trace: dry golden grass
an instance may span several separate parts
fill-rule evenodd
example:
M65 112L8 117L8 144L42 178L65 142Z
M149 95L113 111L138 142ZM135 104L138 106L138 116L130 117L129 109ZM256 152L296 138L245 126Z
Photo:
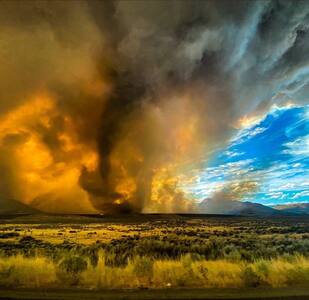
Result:
M301 284L309 281L309 259L301 256L297 256L289 260L280 259L276 259L269 261L259 261L253 264L254 269L264 282L273 287L279 287L291 285L296 284Z
M43 257L39 257L27 258L20 255L15 256L0 258L0 285L4 286L8 286L33 287L42 287L49 286L53 284L57 281L56 272L56 267L54 263Z
M60 244L65 240L71 242L86 245L94 244L98 239L101 242L108 242L114 239L119 239L125 236L132 236L137 235L144 237L156 235L163 236L165 235L164 231L167 228L157 227L155 226L150 229L145 230L143 225L129 224L131 225L123 224L97 224L93 224L81 225L82 226L72 224L60 225L49 227L42 227L41 225L33 224L0 224L0 232L14 232L16 229L22 238L22 236L30 236L36 239L54 244ZM221 226L208 226L205 224L200 226L201 232L213 233L215 231L227 231L232 230L227 227ZM172 233L180 229L186 232L194 230L196 229L190 226L186 226L186 229L177 227L169 228L171 234ZM12 237L14 238L1 239L1 242L17 242L20 238Z
M159 288L170 287L205 287L224 288L252 286L262 285L276 287L282 287L291 285L304 284L309 283L309 259L299 256L288 259L280 258L272 260L259 260L253 263L237 262L232 262L224 260L206 261L207 260L193 261L190 256L185 256L178 260L155 260L150 268L147 257L137 264L137 260L130 261L127 266L123 268L109 267L104 264L104 256L101 255L97 267L90 269L83 273L83 282L86 286L90 285L97 288L104 287L138 287L143 286ZM246 271L249 269L254 271L251 273Z
M89 262L86 270L73 274L67 274L67 277L60 276L59 264L40 256L28 258L20 255L0 258L0 286L29 287L43 287L54 286L62 287L74 284L82 287L95 288L126 288L149 287L155 288L176 287L208 287L223 288L255 286L262 286L281 287L309 283L309 259L299 256L287 259L281 258L270 260L259 260L253 263L233 262L222 260L208 261L204 260L194 261L188 255L176 260L155 260L145 257L136 257L123 267L112 267L105 264L105 255L101 252L96 266L92 266ZM64 278L69 278L74 276L74 280L65 281Z
M47 287L52 286L61 288L73 285L88 288L129 288L148 287L155 288L178 287L235 288L261 286L282 287L309 283L308 228L305 223L295 229L294 223L288 226L284 223L266 227L266 221L262 223L245 220L228 224L226 219L219 222L213 219L213 224L208 220L192 220L185 223L172 221L134 223L94 223L17 224L0 224L0 286L23 287ZM290 257L279 257L289 253Z

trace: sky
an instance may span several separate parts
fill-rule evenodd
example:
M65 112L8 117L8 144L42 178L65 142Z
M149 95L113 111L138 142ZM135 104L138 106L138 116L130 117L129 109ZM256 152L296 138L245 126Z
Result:
M309 105L299 106L290 105L286 107L272 107L270 111L244 128L237 130L224 148L216 149L200 169L195 169L191 174L194 179L189 185L184 184L184 189L196 199L203 200L211 197L225 186L227 182L236 183L245 180L252 182L258 188L245 194L242 200L259 203L270 206L295 203L309 203Z
M193 199L216 198L227 190L233 191L224 195L271 205L278 203L308 201L308 188L306 180L308 138L307 111L309 87L309 2L305 0L220 0L165 1L161 0L116 0L36 1L1 0L0 8L0 198L20 201L42 211L67 213L161 212L191 212L197 209Z

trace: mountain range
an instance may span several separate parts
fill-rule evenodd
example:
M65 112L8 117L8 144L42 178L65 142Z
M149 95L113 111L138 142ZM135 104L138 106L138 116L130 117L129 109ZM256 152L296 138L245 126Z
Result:
M243 215L250 216L248 215L257 216L268 216L284 214L284 211L280 211L276 209L257 203L228 200L221 200L205 199L200 203L199 207L202 212L206 214L213 214L236 215Z
M309 203L294 203L292 204L280 205L274 206L274 208L280 211L282 211L295 214L309 214Z
M288 215L292 215L309 214L309 203L299 203L283 205L279 205L271 207L256 203L228 200L222 200L204 199L199 205L199 209L201 213L206 214L238 215L249 216L269 216ZM41 211L21 202L11 199L0 199L0 215L13 214L38 214L43 212Z

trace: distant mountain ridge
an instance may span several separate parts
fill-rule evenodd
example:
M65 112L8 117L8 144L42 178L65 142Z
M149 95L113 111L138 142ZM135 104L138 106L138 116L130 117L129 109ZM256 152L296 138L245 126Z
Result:
M299 203L282 205L278 205L273 207L269 207L261 204L249 202L245 202L232 200L224 200L204 199L199 205L199 213L208 214L229 215L252 216L267 216L286 215L309 214L309 203ZM4 215L7 214L42 214L43 212L19 201L11 199L0 199L0 214Z
M245 202L233 200L220 200L206 199L201 202L199 206L200 210L204 213L211 214L237 215L252 216L268 216L286 214L286 212L275 209L261 204L249 202Z
M309 214L309 203L293 203L291 204L279 205L272 207L280 211L285 212L296 214Z
M29 206L29 205L23 203L16 200L4 198L0 199L0 214L37 214L42 212L38 210Z

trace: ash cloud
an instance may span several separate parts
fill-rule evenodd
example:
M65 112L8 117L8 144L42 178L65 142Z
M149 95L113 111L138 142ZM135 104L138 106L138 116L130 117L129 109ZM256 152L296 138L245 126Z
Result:
M243 181L231 183L226 184L222 190L214 194L212 198L208 199L204 199L199 205L199 210L204 213L213 214L239 213L244 207L242 201L243 197L251 193L255 193L258 188L257 182L243 180Z
M94 208L104 212L162 210L183 211L183 207L191 207L175 186L173 192L168 187L168 206L154 196L164 194L171 178L177 178L176 166L200 156L215 145L222 143L229 137L237 120L244 115L261 113L273 104L286 102L307 103L308 85L308 28L309 6L306 1L157 1L77 1L73 2L51 1L2 1L0 10L1 88L0 114L4 116L28 101L29 95L45 89L51 95L54 104L52 126L39 122L29 129L44 146L53 158L49 170L56 164L63 163L78 169L77 184L87 195ZM95 167L83 163L82 152L96 152L98 162ZM74 147L64 147L63 139L74 139ZM18 166L14 163L11 168L18 174ZM10 175L12 183L19 176ZM50 195L54 191L47 189L45 194ZM47 200L36 200L44 197L37 196L35 203ZM26 126L23 121L18 130ZM69 201L74 208L74 200Z

